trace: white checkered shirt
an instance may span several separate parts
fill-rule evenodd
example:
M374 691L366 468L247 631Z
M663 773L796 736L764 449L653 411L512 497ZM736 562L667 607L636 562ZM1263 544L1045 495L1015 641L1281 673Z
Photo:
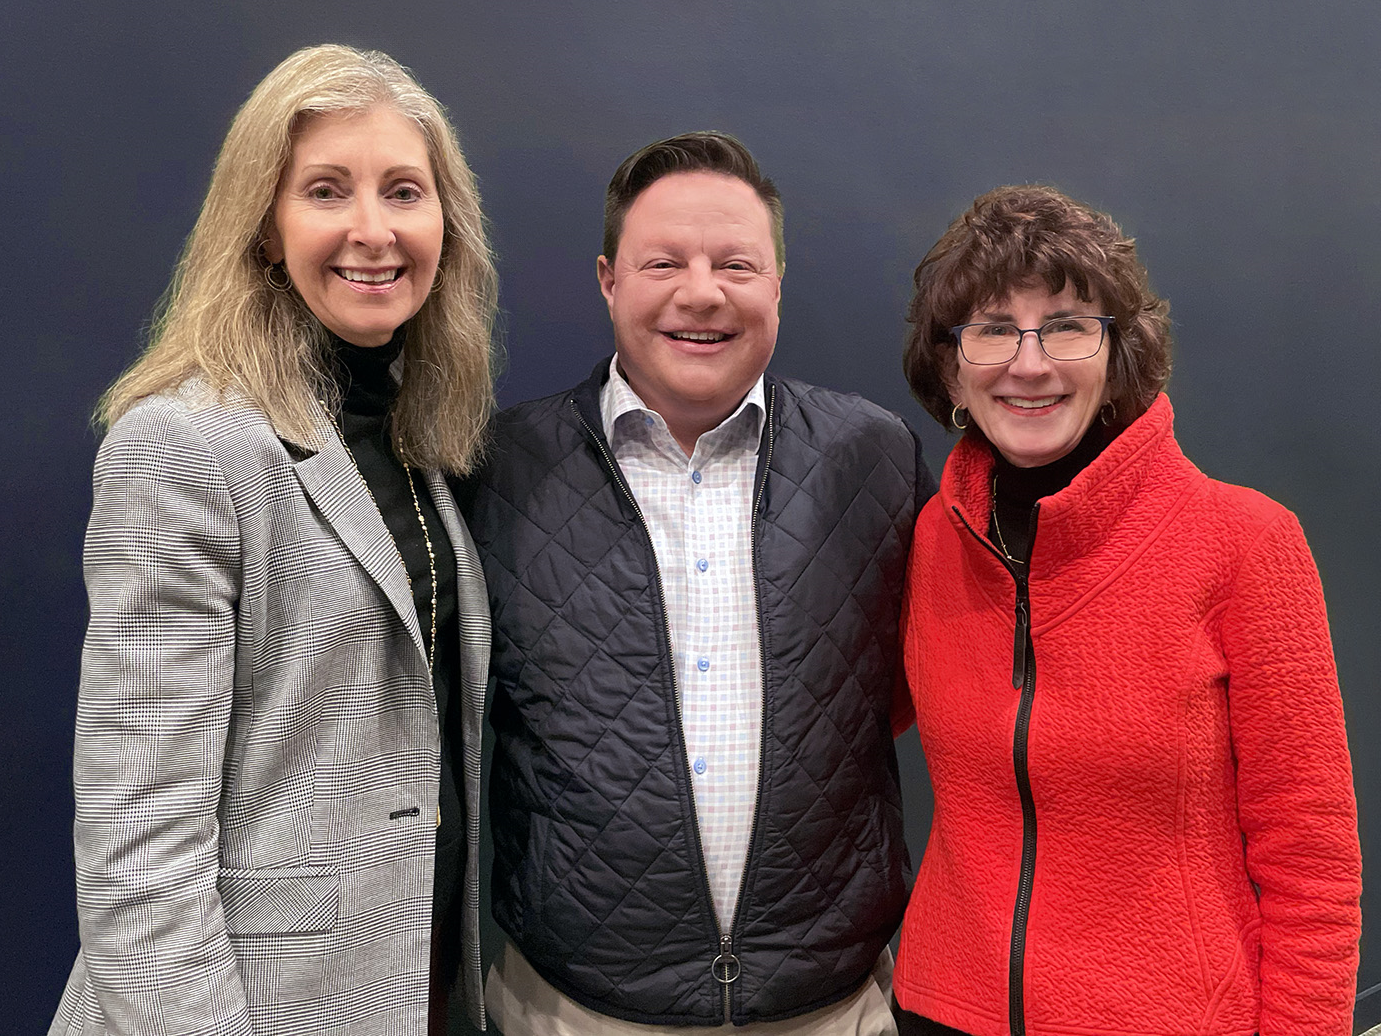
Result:
M654 546L669 621L682 724L699 831L711 892L722 931L731 926L751 836L758 787L762 720L762 666L751 543L754 482L765 411L763 382L761 376L737 409L717 427L701 435L689 460L660 415L646 407L611 362L610 376L599 397L605 435L644 518Z

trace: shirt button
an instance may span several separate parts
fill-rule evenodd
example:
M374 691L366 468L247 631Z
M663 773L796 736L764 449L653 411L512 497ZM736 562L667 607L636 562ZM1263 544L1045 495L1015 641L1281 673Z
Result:
M655 421L652 416L648 415L644 419L646 426L650 428L655 425Z
M710 660L705 656L701 656L697 661L696 665L699 671L704 672L708 671L710 667Z
M700 484L702 481L702 475L699 470L692 472L691 479L696 484Z
M699 572L705 572L708 568L708 560L703 558L696 561L696 567Z
M696 774L703 774L707 768L707 763L703 757L697 757L693 764L693 769Z

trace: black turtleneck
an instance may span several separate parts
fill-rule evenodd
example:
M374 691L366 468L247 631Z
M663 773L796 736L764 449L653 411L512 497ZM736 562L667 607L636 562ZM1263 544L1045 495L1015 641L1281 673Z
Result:
M460 665L457 617L456 566L453 550L422 473L406 469L393 450L390 414L399 387L390 369L404 347L404 329L400 328L386 345L370 348L356 346L333 335L334 372L341 402L340 425L342 435L405 564L423 640L432 657L432 671L441 737L440 824L437 837L433 914L434 925L449 928L459 923L458 899L454 895L464 854L465 816L454 774L463 770L453 753L460 748L459 710L451 717L447 705ZM435 645L431 644L432 575L426 548L430 538L437 575ZM426 538L419 520L418 508L426 525ZM437 942L458 945L458 939Z
M1067 487L1079 473L1100 454L1110 440L1108 429L1095 421L1070 453L1048 464L1034 467L1019 467L1012 464L994 447L994 504L988 528L989 539L1000 551L1004 544L1009 557L1023 563L1029 562L1033 531L1033 510L1040 499L1054 494Z

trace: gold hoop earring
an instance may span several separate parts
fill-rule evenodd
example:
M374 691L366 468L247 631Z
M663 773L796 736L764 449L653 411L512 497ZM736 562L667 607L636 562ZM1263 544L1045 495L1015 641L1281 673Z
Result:
M969 425L969 413L967 409L957 404L952 408L951 419L951 423L954 428L960 431L966 430ZM960 414L963 413L963 423L960 422Z
M1116 405L1110 400L1104 403L1100 408L1099 414L1101 423L1106 427L1112 425L1116 419L1117 415Z
M434 280L429 290L429 294L436 294L441 290L445 283L445 274L444 267L438 265Z
M263 267L264 277L270 288L277 292L284 293L288 292L292 286L290 275L283 264L270 264ZM281 280L275 279L275 271L281 275Z

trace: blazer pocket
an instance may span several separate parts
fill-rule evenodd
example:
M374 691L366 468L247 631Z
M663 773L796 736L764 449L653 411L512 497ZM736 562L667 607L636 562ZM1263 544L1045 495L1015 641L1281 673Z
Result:
M339 907L339 875L336 869L328 867L295 867L291 868L220 869L217 881L228 933L232 935L248 935L327 932L335 928Z

